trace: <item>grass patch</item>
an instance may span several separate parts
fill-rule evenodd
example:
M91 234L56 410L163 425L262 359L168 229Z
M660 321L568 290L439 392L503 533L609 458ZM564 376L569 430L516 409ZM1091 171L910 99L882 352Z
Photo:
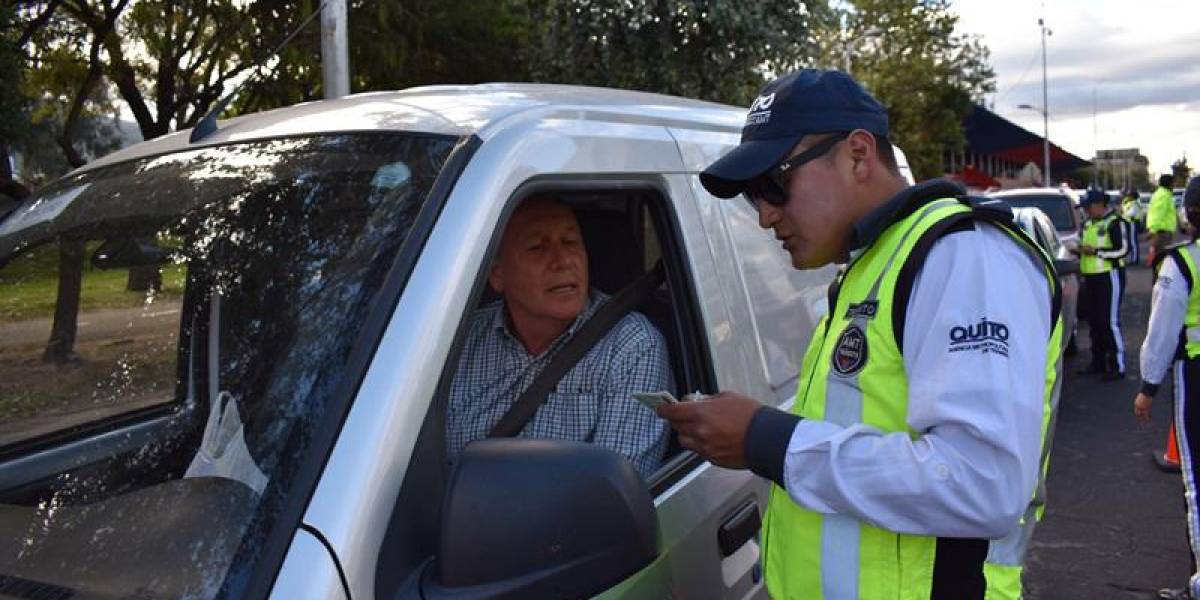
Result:
M57 298L59 253L57 244L47 244L22 255L0 270L0 321L17 321L38 318L52 318ZM126 291L128 269L101 270L91 267L89 258L100 242L96 241L85 245L85 263L81 287L80 312L100 309L134 307L147 302L146 293ZM179 263L162 266L163 288L158 295L165 297L178 297L182 294L186 279L186 265Z

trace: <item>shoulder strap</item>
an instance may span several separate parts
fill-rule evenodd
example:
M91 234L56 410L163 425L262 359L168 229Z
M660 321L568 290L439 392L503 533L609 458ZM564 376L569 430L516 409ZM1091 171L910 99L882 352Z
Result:
M1186 262L1180 254L1186 251L1185 246L1176 246L1155 259L1154 272L1156 277L1163 261L1166 257L1170 257L1175 263L1178 269L1181 273L1188 287L1189 293L1195 284L1191 271Z
M1185 242L1171 245L1155 255L1153 263L1151 265L1152 271L1156 277L1163 261L1169 256L1175 255L1191 242ZM1184 266L1180 257L1176 256L1172 259L1176 260L1180 267L1180 271L1187 271L1186 267Z
M908 304L917 275L934 244L942 238L953 233L974 229L976 222L989 223L1000 228L1010 235L1041 263L1051 283L1052 302L1051 309L1051 331L1061 312L1062 298L1061 283L1058 278L1053 262L1025 232L1014 223L1011 208L1002 201L991 199L959 198L962 202L970 207L971 211L949 216L930 227L917 241L898 275L893 298L892 313L893 332L898 349L903 353L904 327Z
M585 354L627 314L648 297L664 281L664 270L661 260L656 266L623 289L600 308L578 329L574 335L555 355L488 434L490 438L516 436L521 432L565 374L573 368Z

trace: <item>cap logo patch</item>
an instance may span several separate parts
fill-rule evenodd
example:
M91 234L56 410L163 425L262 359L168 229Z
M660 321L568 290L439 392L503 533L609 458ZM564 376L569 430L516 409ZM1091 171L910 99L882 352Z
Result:
M746 125L760 125L769 122L771 114L770 108L775 100L775 93L773 93L757 97L750 106L749 113L746 120Z
M770 108L775 99L775 92L764 96L757 97L751 105L749 111L752 113L761 110L766 110Z

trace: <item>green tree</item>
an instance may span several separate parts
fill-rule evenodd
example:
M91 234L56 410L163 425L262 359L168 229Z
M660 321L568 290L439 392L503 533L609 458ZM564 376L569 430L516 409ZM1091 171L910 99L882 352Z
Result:
M348 27L352 92L400 89L431 84L471 84L494 81L529 81L529 71L519 51L529 43L531 24L526 0L400 0L388 2L352 0L348 1ZM261 77L255 77L234 102L234 112L245 113L322 98L320 29L312 25L298 34L283 50L277 60L268 60ZM276 43L296 28L317 4L311 0L260 0L249 6L249 20L255 24L255 35Z
M817 0L775 0L755 2L728 0L647 0L634 3L622 0L532 0L527 8L534 38L524 53L535 81L593 85L657 92L746 106L771 75L787 72L809 63L817 53L812 29L830 14L825 3Z
M247 60L257 49L247 6L232 0L140 0L124 9L130 0L63 0L61 10L83 25L100 41L103 51L103 73L113 85L135 119L145 139L153 139L173 130L191 127L205 115L234 79L251 66Z
M30 2L23 7L23 20L19 20L21 33L17 44L27 62L19 75L20 95L32 99L24 135L17 145L29 160L35 178L55 176L68 169L82 166L93 152L102 153L106 132L99 124L98 111L110 110L102 84L103 66L101 55L104 37L112 31L128 0L120 0L105 17L91 29L68 18L58 10L63 6L59 0L44 3ZM47 362L64 364L76 361L74 349L85 248L81 240L65 237L58 242L59 257L57 296L50 336L42 358ZM66 165L49 159L51 140L58 146ZM93 141L91 147L80 148L77 142L80 137Z
M24 139L17 144L23 159L22 175L28 182L43 182L57 177L93 158L114 150L119 144L116 125L116 102L109 87L103 81L101 45L83 26L62 14L49 15L43 10L30 13L36 23L29 31L24 51L28 65L21 76L24 95L31 100L24 116ZM48 15L42 21L36 22L39 15Z
M29 194L28 188L17 179L10 163L10 155L17 146L28 134L29 98L25 95L23 81L25 62L19 43L21 33L14 10L9 4L0 4L0 80L7 83L0 87L0 215L5 214L16 202Z
M977 37L954 33L958 18L951 9L948 0L848 0L844 9L839 9L839 18L824 22L832 25L818 32L824 65L841 68L849 61L851 73L869 89L888 109L893 141L906 152L915 175L919 179L941 175L941 157L950 149L961 150L965 142L962 124L974 104L994 89L995 75L988 62L990 53Z

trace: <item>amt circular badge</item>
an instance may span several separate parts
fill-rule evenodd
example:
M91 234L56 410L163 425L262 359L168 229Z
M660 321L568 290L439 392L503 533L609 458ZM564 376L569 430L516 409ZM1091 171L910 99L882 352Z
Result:
M866 336L860 327L855 324L851 324L841 334L834 349L832 359L832 365L835 371L842 375L851 375L861 370L867 361L868 351Z

